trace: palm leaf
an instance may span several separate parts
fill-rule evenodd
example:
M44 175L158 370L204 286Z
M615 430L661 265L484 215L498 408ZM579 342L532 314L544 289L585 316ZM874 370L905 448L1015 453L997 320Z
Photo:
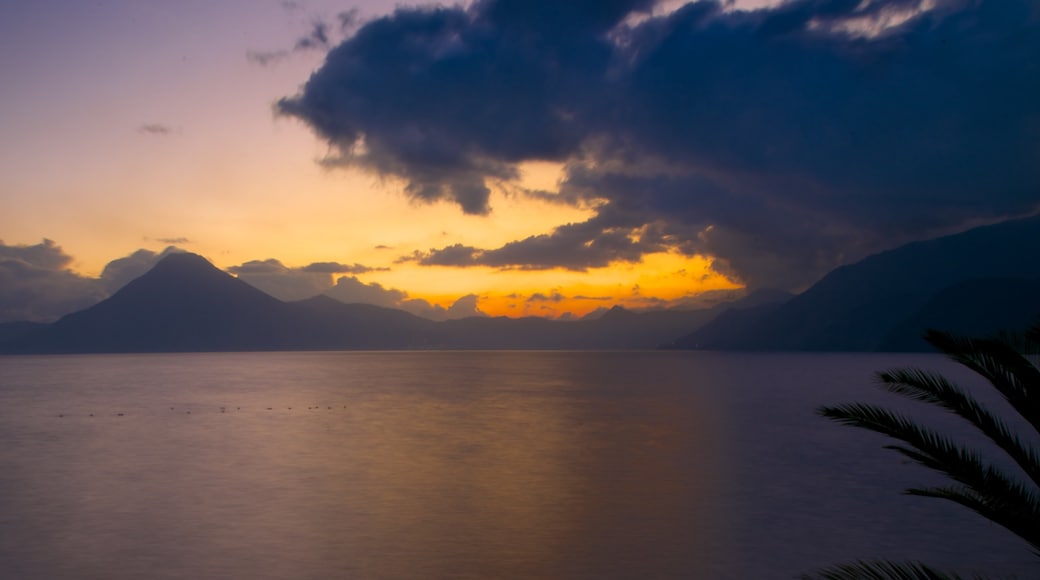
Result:
M1040 370L1021 354L1005 343L997 340L962 338L930 329L924 336L927 341L954 360L984 377L998 390L1020 415L1028 421L1039 434L1040 432Z
M1006 452L1018 464L1034 483L1040 486L1040 458L1033 448L1023 443L1019 437L1013 433L1003 421L991 413L974 399L940 375L915 369L903 369L883 372L878 375L881 381L889 391L915 400L934 404L954 413L971 423Z
M907 490L911 494L951 499L1008 529L1025 540L1040 551L1040 528L1033 522L1040 522L1040 498L1033 492L982 460L978 452L958 446L948 438L918 425L905 417L873 405L856 403L832 407L823 407L818 410L821 415L841 423L874 431L907 443L909 447L894 445L888 447L929 468L945 474L963 486L949 489L960 494L947 496L923 493L928 490Z
M862 561L851 564L843 564L817 571L814 575L802 575L800 580L948 580L962 580L962 576L944 573L921 563L915 562Z
M920 464L944 474L953 480L953 485L906 489L908 495L945 499L961 505L1004 527L1029 543L1040 556L1040 499L1036 490L1040 483L1040 455L1035 447L1024 441L1008 427L1007 423L989 411L970 395L940 375L915 369L884 371L877 376L889 392L942 408L969 422L1012 458L1028 477L1030 486L1017 481L983 459L977 451L957 445L944 436L921 426L906 417L876 406L857 403L817 409L820 414L837 422L874 431L905 443L885 446ZM993 339L969 339L929 330L925 339L950 358L985 378L1040 435L1040 368L1005 342ZM874 561L836 566L802 578L931 580L958 578L917 563ZM1040 324L1030 329L1025 336L1026 348L1040 347Z

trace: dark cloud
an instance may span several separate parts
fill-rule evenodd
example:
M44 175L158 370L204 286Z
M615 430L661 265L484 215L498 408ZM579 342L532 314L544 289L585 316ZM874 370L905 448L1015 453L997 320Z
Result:
M335 285L334 274L359 274L377 271L384 271L388 268L374 268L359 264L352 265L335 262L317 262L301 267L288 267L276 259L249 261L237 266L228 267L227 271L250 284L279 299L289 301L301 300L312 297L330 290Z
M262 66L267 66L287 58L291 53L291 51L282 49L284 50L264 51L257 51L251 50L246 52L246 57L249 62Z
M451 199L469 214L488 212L489 179L513 179L519 176L514 163L528 159L560 159L581 146L584 115L594 114L583 101L589 94L588 87L611 58L611 48L603 37L613 24L612 20L647 2L577 1L564 3L516 2L478 2L470 8L400 8L391 16L370 22L328 54L325 65L310 78L302 94L278 101L279 112L305 119L318 133L339 148L344 162L407 178L407 194L421 200Z
M459 244L404 256L398 261L412 261L429 266L488 266L497 268L534 270L560 268L580 271L592 267L603 267L616 262L638 262L644 253L661 251L669 247L653 224L639 224L637 220L609 223L609 212L603 212L590 221L558 227L550 234L536 235L506 244L496 249L485 250Z
M405 291L385 287L377 283L365 283L353 275L376 271L384 271L388 268L374 268L358 264L351 265L334 262L318 262L299 268L288 267L276 259L250 261L227 269L238 278L275 297L287 301L301 300L322 294L346 303L362 303L404 310L413 314L434 320L442 320L480 315L476 304L477 296L463 296L451 307L445 308L422 299L412 297ZM352 274L337 277L336 274Z
M652 4L641 1L480 0L464 8L405 8L365 24L332 50L298 95L278 101L277 111L301 119L338 150L340 162L403 178L413 199L455 201L467 214L487 213L490 184L516 178L518 162L545 159L567 163L558 199L597 207L594 218L491 250L455 245L408 258L426 264L579 269L627 260L664 248L716 256L716 268L756 286L800 287L840 264L904 242L1038 210L1040 194L1040 10L1034 0L792 0L774 8L748 12L728 10L718 1L691 2L666 16L630 18Z
M346 303L363 303L386 307L395 307L409 298L407 293L401 290L386 288L377 283L366 284L353 276L343 276L337 279L333 287L324 291L324 294Z
M146 123L148 124L143 124L138 127L138 133L163 136L169 135L173 133L173 129L167 125L159 123Z
M342 264L335 262L316 262L301 268L302 271L307 272L335 274L340 273L360 274L375 271L385 271L389 268L375 268L356 263L352 265Z
M312 270L305 268L289 268L276 259L249 261L237 266L230 267L226 270L255 287L281 300L290 301L301 300L321 294L333 286L332 272L326 271L323 264Z
M254 260L246 262L238 266L227 267L227 271L236 275L247 275L280 274L285 273L291 270L282 264L278 259L267 259L265 260Z
M67 313L90 306L105 297L105 291L97 280L81 276L68 269L73 259L51 240L44 239L40 244L7 246L0 241L0 322L21 321L50 322Z
M352 31L361 24L360 11L356 8L352 8L337 14L337 21L342 32L348 32Z
M293 50L307 50L327 48L329 45L329 37L328 24L320 20L312 23L311 28L307 34L297 40Z
M109 295L117 291L132 280L142 275L152 268L159 260L172 253L184 252L175 246L170 246L159 253L144 249L140 249L125 257L113 260L106 265L100 277L100 281L105 291Z
M299 268L289 268L276 259L268 259L266 260L255 260L244 263L238 266L233 266L227 269L231 273L238 275L265 274L285 274L294 272L304 274L324 274L328 275L340 273L360 274L376 271L386 271L388 268L375 268L359 264L344 264L336 262L315 262Z
M326 50L334 43L334 36L340 38L353 32L361 22L358 9L354 8L337 14L333 24L321 17L312 17L307 32L295 40L293 47L265 51L249 50L246 55L248 61L263 66L267 66L287 58L296 53L320 50ZM283 8L286 12L294 15L304 8L296 3L283 4Z
M479 298L476 294L471 294L459 298L446 310L444 319L457 319L478 316L483 318L487 315L478 308Z
M191 240L185 237L173 237L169 238L154 238L154 240L163 243L172 245L185 244L189 244L193 243Z
M470 266L479 264L478 259L484 252L474 247L461 244L455 244L441 249L432 249L428 252L417 251L410 255L399 258L397 262L415 261L422 265L433 266Z
M548 295L538 292L537 292L529 296L526 300L527 303L548 302L557 303L563 301L566 297L559 292L560 291L554 290Z
M51 240L44 239L40 244L7 246L0 241L0 322L21 321L50 322L66 314L94 305L118 290L128 282L146 272L163 256L178 249L171 247L159 254L146 250L139 250L128 256L114 260L105 266L100 278L85 277L72 271L73 258Z
M409 297L405 291L384 287L377 283L365 283L352 276L344 276L337 279L335 286L325 291L325 295L346 303L362 303L403 310L419 316L433 320L445 320L484 315L477 306L478 298L475 294L461 297L447 309L422 299Z

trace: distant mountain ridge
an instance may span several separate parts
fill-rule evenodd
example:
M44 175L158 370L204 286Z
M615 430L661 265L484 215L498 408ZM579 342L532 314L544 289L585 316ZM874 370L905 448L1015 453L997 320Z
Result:
M477 317L436 322L402 311L365 304L347 304L322 295L298 302L281 301L220 270L199 255L178 252L162 258L150 271L126 285L106 300L47 325L11 324L0 326L0 352L19 353L169 352L362 349L491 348L616 349L655 348L705 323L722 311L717 309L636 313L618 307L596 319L569 321Z
M919 336L926 326L955 329L970 309L974 318L990 322L971 326L973 332L992 333L1013 319L1015 313L1006 313L1008 304L997 298L999 292L981 292L982 285L1026 284L1040 275L1040 216L980 227L950 236L908 244L834 270L811 288L778 307L722 315L676 342L676 348L784 351L788 350L831 351L924 350L926 345L908 337ZM955 303L948 299L941 311L929 304L943 292L972 281L979 285L962 289ZM1018 324L1027 326L1038 311L1017 300Z
M346 304L323 295L297 302L283 302L222 271L200 256L187 253L170 254L104 301L50 324L8 323L0 325L0 353L54 353L390 349L621 349L669 347L686 349L847 351L928 350L918 337L927 326L984 336L1002 330L1017 332L1040 317L1040 216L981 227L951 236L909 244L836 269L799 296L762 290L730 304L700 310L635 312L616 307L579 320L562 321L537 318L476 317L436 322L402 311L365 304Z

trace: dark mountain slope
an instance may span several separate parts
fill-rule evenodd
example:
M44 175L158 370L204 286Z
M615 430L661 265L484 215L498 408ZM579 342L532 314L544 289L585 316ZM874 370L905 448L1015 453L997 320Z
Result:
M780 308L784 303L777 302L758 305L745 308L730 308L693 332L685 335L676 340L669 348L684 349L694 349L707 348L724 350L738 348L742 345L746 335L758 324L763 317Z
M431 333L438 323L398 310L360 303L346 304L322 294L306 300L285 304L290 320L283 332L283 341L294 349L396 349L429 347Z
M0 323L0 345L17 340L22 340L27 336L47 328L49 325L44 323L18 321L16 322L10 322Z
M284 303L219 270L203 258L193 254L179 253L167 256L145 274L129 283L112 296L92 307L66 316L47 328L30 336L17 350L33 352L127 352L273 349L281 347L280 341L272 338L282 335L289 320Z
M743 320L741 332L722 337L717 334L717 323L683 339L684 344L708 348L755 350L825 350L870 351L878 349L893 329L921 308L937 293L946 288L971 279L1040 277L1040 216L977 228L951 236L910 244L869 257L857 263L836 269L811 288L776 309L759 313L754 320Z
M1021 333L1040 320L1040 279L988 279L984 280L973 280L952 286L936 294L918 310L895 328L881 341L878 350L887 351L919 351L931 349L921 337L924 330L934 328L966 336L987 337L996 335L1001 332Z

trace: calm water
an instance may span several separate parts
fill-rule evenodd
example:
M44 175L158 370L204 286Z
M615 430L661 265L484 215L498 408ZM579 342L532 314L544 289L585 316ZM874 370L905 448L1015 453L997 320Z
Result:
M878 355L782 355L654 352L600 353L522 352L397 352L0 357L0 576L15 578L559 578L785 578L829 563L875 557L918 559L962 572L977 571L1033 577L1035 562L1024 542L951 504L899 495L905 486L935 481L928 472L881 448L884 438L816 418L815 406L854 400L892 400L872 387L873 371L912 364L972 377L938 357ZM933 422L946 429L957 424L940 415Z

